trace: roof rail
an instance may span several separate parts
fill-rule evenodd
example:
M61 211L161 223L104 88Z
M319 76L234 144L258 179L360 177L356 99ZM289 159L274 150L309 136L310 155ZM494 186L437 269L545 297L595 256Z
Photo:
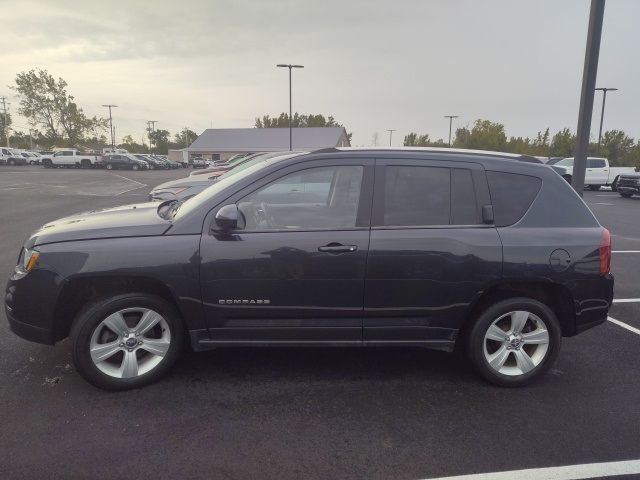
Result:
M337 148L333 147L327 147L329 148L324 148L312 151L310 153L316 154L317 153L332 153L339 152L339 150Z

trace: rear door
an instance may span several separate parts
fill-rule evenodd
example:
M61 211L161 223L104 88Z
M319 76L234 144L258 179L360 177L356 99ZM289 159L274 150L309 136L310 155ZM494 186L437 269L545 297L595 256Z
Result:
M365 285L364 341L369 343L420 344L447 349L452 347L457 331L469 311L470 305L486 285L500 278L502 257L501 243L495 226L482 224L481 206L491 202L483 168L479 164L426 160L411 160L386 158L376 160L376 167L371 235Z
M608 182L609 172L609 168L605 159L597 158L588 158L585 178L586 182L584 183L591 185L606 185Z

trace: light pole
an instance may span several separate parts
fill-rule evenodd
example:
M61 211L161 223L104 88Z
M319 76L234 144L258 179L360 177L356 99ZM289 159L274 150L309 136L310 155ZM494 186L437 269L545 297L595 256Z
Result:
M158 121L154 120L150 121L147 121L148 128L149 146L149 153L153 153L152 148L152 133L155 132L155 123L158 123Z
M112 118L112 108L116 108L119 106L112 104L101 105L109 109L110 134L111 136L111 145L113 151L115 147L115 137L113 129Z
M590 134L591 120L592 115L601 39L605 0L591 0L591 4L585 54L577 130L572 179L572 186L579 195L583 195L587 155Z
M605 109L606 97L608 91L617 91L618 88L599 87L594 89L598 92L598 90L603 92L601 115L599 131L598 140L598 154L600 153L600 149L602 133L604 113Z
M395 130L396 132L396 129L387 129L386 131L390 132L389 133L389 145L391 148L392 142L392 135Z
M455 118L459 118L459 116L455 115L445 115L444 118L449 118L449 139L448 143L450 149L451 146L452 128L452 120Z
M289 69L289 107L290 105L289 112L289 146L290 152L292 149L292 68L304 68L304 65L286 64L276 64L277 67L285 68L285 67Z

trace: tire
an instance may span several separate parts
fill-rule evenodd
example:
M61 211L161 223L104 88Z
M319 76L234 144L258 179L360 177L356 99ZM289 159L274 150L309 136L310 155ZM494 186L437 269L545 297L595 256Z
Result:
M617 176L614 180L611 185L611 188L612 192L617 192L617 185L619 178L619 176Z
M9 159L7 163L7 165L11 166L15 166L15 160L13 159Z
M91 163L89 160L85 159L83 159L80 164L80 168L85 169L91 168Z
M43 159L42 162L44 168L52 168L52 161L49 159Z
M589 188L592 191L598 191L600 190L602 186L600 185L590 185Z
M140 387L158 380L170 369L179 356L184 340L184 329L179 316L173 306L161 298L143 293L131 293L118 295L96 301L88 306L76 317L70 333L74 365L82 377L94 386L107 390L126 390ZM144 322L154 322L152 327L137 335L134 328ZM98 352L102 352L102 357L97 358Z
M518 387L526 385L538 378L553 365L559 353L561 344L561 330L556 316L550 308L539 301L523 297L518 297L497 302L479 315L472 327L467 338L467 353L474 367L482 377L491 383L504 387ZM528 335L532 342L534 333L539 343L530 343L525 340ZM497 362L496 367L490 364L491 358ZM518 329L515 335L510 334L514 327ZM501 340L492 340L489 336L499 337ZM546 343L542 343L546 331ZM524 314L528 315L522 324ZM503 359L501 366L499 359ZM524 330L524 334L519 330Z
M631 193L627 193L619 192L620 196L624 198L630 198L634 195Z
M137 165L133 165L132 168L132 170L136 171L139 170L139 166Z
M106 167L107 170L111 170L113 169L113 165L111 164L107 164Z
M32 160L28 163L31 165L36 165L36 162Z

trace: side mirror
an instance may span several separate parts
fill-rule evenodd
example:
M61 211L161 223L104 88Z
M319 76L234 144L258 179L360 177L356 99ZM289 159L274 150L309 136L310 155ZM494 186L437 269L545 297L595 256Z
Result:
M493 206L488 204L482 206L482 219L484 224L494 224L494 217Z
M244 217L235 204L230 204L224 206L219 209L215 216L215 225L212 229L217 232L224 233L236 230L244 227Z

